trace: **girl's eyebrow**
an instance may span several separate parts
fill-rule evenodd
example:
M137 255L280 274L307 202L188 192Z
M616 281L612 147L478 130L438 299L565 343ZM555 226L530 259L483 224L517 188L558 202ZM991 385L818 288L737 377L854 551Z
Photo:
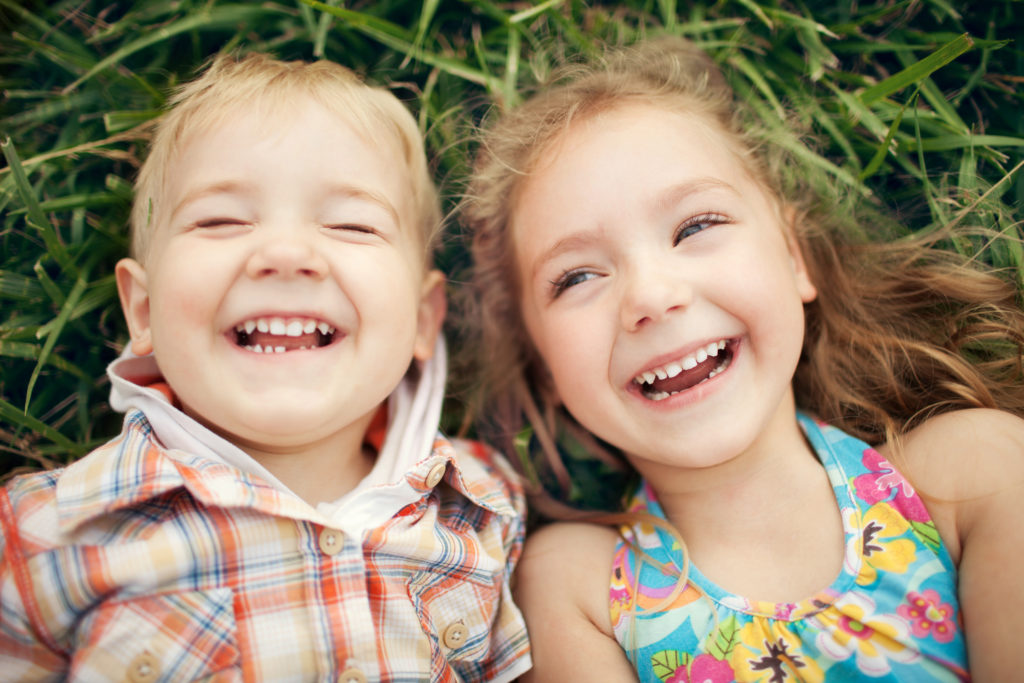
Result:
M531 272L531 279L549 262L563 254L593 243L604 231L599 229L578 231L558 240L549 248L540 254L534 262Z
M659 209L667 209L677 204L692 195L711 190L723 190L740 196L739 191L731 184L719 178L708 176L688 180L684 182L670 186L655 196L655 206Z

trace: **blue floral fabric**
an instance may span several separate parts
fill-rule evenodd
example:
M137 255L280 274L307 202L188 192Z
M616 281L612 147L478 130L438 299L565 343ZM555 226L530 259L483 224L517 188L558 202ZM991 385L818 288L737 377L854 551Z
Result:
M723 591L691 564L685 589L676 590L685 557L673 535L654 525L640 523L622 528L626 539L616 548L611 585L611 612L615 633L644 683L680 683L693 681L774 683L861 680L896 681L969 680L954 566L923 503L908 481L874 449L837 429L800 415L799 422L832 483L845 530L845 556L841 573L827 589L798 603L779 604L755 601ZM666 518L648 483L642 481L627 509Z

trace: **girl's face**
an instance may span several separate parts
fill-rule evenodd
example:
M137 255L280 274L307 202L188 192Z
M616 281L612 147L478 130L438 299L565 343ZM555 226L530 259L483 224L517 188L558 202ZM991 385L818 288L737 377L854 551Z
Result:
M803 304L817 296L798 252L794 250L777 206L747 173L730 140L702 118L648 105L627 105L576 124L547 150L522 188L513 215L513 234L522 290L522 309L527 331L550 372L560 401L584 427L625 451L642 475L655 476L659 466L706 468L768 443L760 437L793 420L791 380L800 354L803 331Z

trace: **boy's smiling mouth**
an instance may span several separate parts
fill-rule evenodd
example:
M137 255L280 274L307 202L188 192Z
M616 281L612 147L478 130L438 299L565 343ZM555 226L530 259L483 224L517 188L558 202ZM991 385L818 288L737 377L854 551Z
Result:
M716 342L712 342L684 357L644 372L633 378L632 382L639 387L640 393L649 400L660 401L708 380L725 370L731 362L733 355L733 341L728 339L723 339Z
M334 340L336 328L325 321L309 317L260 316L238 323L233 329L236 344L246 350L258 353L282 353L290 351L312 349L330 345Z

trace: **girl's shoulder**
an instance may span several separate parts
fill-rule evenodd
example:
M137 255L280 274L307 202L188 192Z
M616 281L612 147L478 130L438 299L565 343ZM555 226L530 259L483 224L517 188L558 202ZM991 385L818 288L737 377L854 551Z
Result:
M583 609L593 594L586 589L599 584L603 589L596 592L600 600L594 602L607 614L607 594L614 551L619 535L612 527L580 522L557 522L542 527L528 536L518 569L517 592L530 601L564 598L574 600ZM539 578L535 583L533 577Z
M1024 420L1008 412L989 409L969 409L950 412L929 419L905 435L900 452L895 460L923 498L955 562L961 554L963 541L977 523L998 507L1001 513L1007 512L1007 494L1024 489ZM887 448L879 448L888 458Z

